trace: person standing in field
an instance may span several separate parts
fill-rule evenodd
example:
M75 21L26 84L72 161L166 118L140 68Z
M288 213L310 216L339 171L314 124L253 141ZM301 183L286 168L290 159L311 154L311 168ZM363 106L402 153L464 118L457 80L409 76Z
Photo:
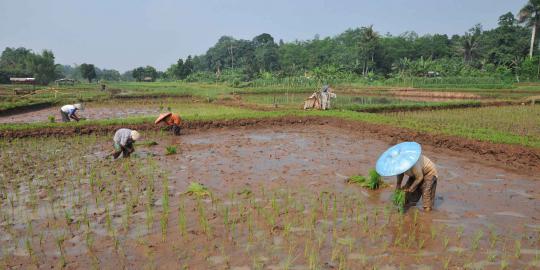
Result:
M336 98L336 94L333 93L333 89L328 85L324 85L321 90L320 95L321 93L321 108L322 110L326 110L331 108L331 98Z
M377 172L383 176L397 176L396 189L400 189L406 192L406 204L411 205L415 205L422 197L424 211L428 212L432 210L434 206L438 174L435 164L427 157L421 154L421 147L418 143L412 142L404 142L394 146L385 151L377 161L376 168ZM407 183L402 188L402 182L405 176L408 176Z
M135 150L133 144L136 141L140 139L140 135L137 131L125 128L120 128L122 129L117 130L113 138L114 146L114 150L111 154L115 160L122 154L124 158L128 158Z
M155 120L155 124L157 124L161 122L163 122L168 126L169 126L172 131L173 135L179 136L180 134L181 129L180 125L181 123L181 117L178 115L170 112L168 113L162 114Z
M76 115L77 110L82 110L82 105L80 104L75 104L71 105L65 105L61 107L60 112L62 117L62 121L65 122L70 122L71 120L72 119L78 122L80 119L81 118Z

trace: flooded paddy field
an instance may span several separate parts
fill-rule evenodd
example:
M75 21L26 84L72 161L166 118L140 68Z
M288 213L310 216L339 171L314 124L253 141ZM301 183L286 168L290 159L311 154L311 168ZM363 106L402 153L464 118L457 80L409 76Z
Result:
M483 160L473 153L457 152L425 145L422 151L438 165L440 177L434 212L424 213L420 204L401 214L389 203L395 179L384 179L390 186L378 191L369 191L345 182L350 175L365 174L373 167L378 155L393 143L370 135L327 125L263 127L212 129L171 137L166 133L145 132L132 159L113 161L104 157L112 150L111 136L92 136L1 140L0 205L0 266L12 269L57 268L84 268L107 269L122 267L132 269L150 268L171 269L367 269L537 269L540 264L540 194L538 173L516 171L502 163ZM174 147L178 153L167 155L166 147Z

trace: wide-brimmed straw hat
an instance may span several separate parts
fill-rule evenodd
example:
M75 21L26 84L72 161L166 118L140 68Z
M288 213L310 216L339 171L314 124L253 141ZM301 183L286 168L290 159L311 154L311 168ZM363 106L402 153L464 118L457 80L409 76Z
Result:
M131 133L131 139L135 141L139 140L141 136L140 133L134 130L132 130Z
M83 110L83 108L82 104L78 103L73 105L77 110Z
M379 158L376 163L376 171L382 176L394 176L405 172L414 166L419 159L421 154L421 145L415 142L404 142L391 147L382 154Z
M160 114L158 118L155 120L155 124L156 124L162 121L169 116L173 114L171 112L167 112L169 113Z

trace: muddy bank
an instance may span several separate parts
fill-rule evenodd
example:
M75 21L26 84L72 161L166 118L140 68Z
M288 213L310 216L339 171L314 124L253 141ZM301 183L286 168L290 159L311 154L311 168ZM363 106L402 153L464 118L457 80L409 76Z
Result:
M540 172L540 150L516 145L497 144L458 137L445 135L436 135L392 126L353 121L336 118L304 117L283 117L279 118L243 119L220 121L198 121L182 123L184 134L203 132L213 129L226 128L232 129L262 127L276 127L293 125L297 126L308 125L332 126L372 135L373 137L394 142L405 141L414 141L441 149L448 149L468 155L473 154L482 162L503 166L511 169L532 172ZM140 130L160 130L161 127L148 123L146 124L98 126L48 128L35 130L0 131L0 138L12 138L83 135L88 134L110 134L119 128L124 127Z
M0 110L0 117L6 117L25 113L32 112L40 110L54 106L56 104L53 102L43 102L35 104L34 104L16 107L14 108L4 110Z

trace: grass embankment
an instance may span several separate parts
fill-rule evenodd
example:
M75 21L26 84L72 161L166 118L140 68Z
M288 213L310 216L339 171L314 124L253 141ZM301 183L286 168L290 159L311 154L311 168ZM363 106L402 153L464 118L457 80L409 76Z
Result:
M0 90L0 112L32 106L38 104L46 104L57 105L66 103L99 101L114 98L178 97L185 97L189 96L202 98L209 101L224 97L230 94L238 94L242 95L253 94L265 94L275 96L279 99L288 100L287 96L297 94L299 99L304 100L306 94L318 90L320 85L294 85L282 84L252 87L235 88L223 83L198 83L176 82L116 82L107 84L107 91L101 91L101 84L89 84L85 83L72 86L64 86L36 87L37 93L30 95L16 95L13 90L22 86L15 85L1 85ZM510 99L520 99L540 93L540 87L535 85L509 85L505 84L491 85L484 83L476 84L467 81L460 84L448 84L443 87L435 87L425 84L418 84L411 86L402 83L392 84L378 84L352 83L342 82L332 86L338 90L357 95L368 94L391 95L388 91L398 90L405 87L421 91L444 92L470 92L485 98Z
M202 121L266 118L290 116L310 116L333 117L356 121L360 121L377 124L383 124L411 129L427 133L449 135L496 143L521 145L531 147L540 148L540 106L516 106L485 108L476 108L434 111L378 114L357 112L346 110L316 111L285 110L275 111L258 111L205 104L194 104L174 111L180 113L185 121ZM121 119L95 120L67 123L42 123L20 124L0 124L0 130L28 130L63 126L70 127L118 125L128 125L154 123L155 117L144 116Z

